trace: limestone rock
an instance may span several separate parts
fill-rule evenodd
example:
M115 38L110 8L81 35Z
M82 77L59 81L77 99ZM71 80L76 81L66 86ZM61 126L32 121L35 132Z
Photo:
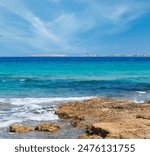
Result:
M78 139L102 139L102 137L97 135L82 135L77 138Z
M45 124L38 125L35 129L39 131L46 131L51 132L59 130L61 128L59 126L53 123L43 123Z
M131 120L127 120L125 119L123 123L116 122L104 123L95 123L88 127L87 132L88 134L95 135L99 135L104 138L124 139L135 139L137 138L142 139L147 138L145 137L149 135L149 129L146 127L150 124L146 121L140 120L139 121L130 119Z
M75 127L76 128L84 128L87 134L88 135L83 137L85 137L93 135L100 136L103 138L115 138L120 139L122 138L127 139L132 138L130 139L143 138L150 138L150 102L147 102L139 104L130 101L124 100L116 100L105 98L94 98L88 100L76 102L70 102L63 104L57 106L56 114L61 118L66 119L71 119L71 125Z
M136 116L136 118L140 118L150 120L150 112L146 113L148 112L144 112L142 113L138 113Z
M23 133L31 131L34 131L35 129L35 127L31 126L25 126L13 124L10 126L10 132L16 132Z

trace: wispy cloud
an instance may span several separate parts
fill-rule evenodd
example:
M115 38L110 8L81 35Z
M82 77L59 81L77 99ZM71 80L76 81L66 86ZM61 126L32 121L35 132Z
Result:
M95 0L91 1L81 0L82 3L87 6L88 13L92 16L93 16L93 20L97 21L95 25L96 26L100 24L101 25L111 25L112 29L113 28L117 27L119 31L121 29L119 28L124 28L124 31L126 26L128 29L128 26L133 24L131 23L138 19L142 16L149 12L150 12L150 2L143 0L145 1L135 0L121 0L123 1L113 0L101 1ZM109 32L109 28L107 31ZM116 34L116 31L115 32Z
M26 5L26 1L12 0L0 0L0 7L12 14L11 16L16 16L25 21L23 22L19 20L13 26L11 19L9 20L8 14L2 14L0 17L0 37L3 44L12 43L20 43L22 46L31 47L36 50L47 52L61 52L78 51L80 52L85 49L85 50L92 49L93 45L96 50L96 47L94 40L99 38L100 39L105 35L110 35L119 33L127 30L132 27L133 22L149 12L150 8L150 2L143 0L144 1L136 0L124 0L120 1L116 0L101 1L97 0L82 0L78 1L76 0L68 1L64 4L64 1L60 0L46 0L47 2L49 1L49 7L51 7L51 4L56 5L56 12L51 12L50 16L52 17L51 20L45 20L40 17L33 12L32 7L27 6L31 4ZM27 28L23 28L19 25L27 23ZM97 50L99 46L100 48L104 46L97 44ZM72 8L71 10L66 4L68 3ZM101 41L99 39L99 44Z
M21 3L18 3L20 2L14 0L13 3L9 3L11 2L6 0L1 4L5 7L10 11L11 11L26 20L32 27L33 28L31 28L34 33L38 35L35 37L38 37L42 39L49 39L50 42L59 46L62 46L63 42L59 37L54 34L50 29L46 28L46 26L44 22L38 17L36 16Z

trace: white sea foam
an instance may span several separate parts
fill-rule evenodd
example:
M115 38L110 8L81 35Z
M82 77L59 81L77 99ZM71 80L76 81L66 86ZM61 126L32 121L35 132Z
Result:
M137 93L141 94L145 94L147 92L143 91L137 91Z
M88 97L66 97L66 98L64 97L60 98L62 97L46 98L0 98L0 102L3 103L8 103L14 105L21 105L36 104L48 103L57 102L61 102L74 101L78 101L87 100L94 97L90 96L86 96Z
M1 128L9 126L14 123L18 122L20 123L24 121L32 120L37 121L44 121L57 120L58 118L58 116L54 114L54 111L51 111L47 110L44 108L42 106L33 104L34 105L26 106L27 105L23 106L15 106L9 111L8 112L4 111L0 111L1 116L2 115L0 119L0 124L1 122L0 126Z
M11 115L6 117L5 115L5 119L0 119L0 124L1 122L0 126L1 128L9 126L14 123L18 123L16 122L20 123L24 121L30 120L39 121L44 121L57 120L58 118L58 116L50 112L46 112L42 114L36 114L23 112L19 113L20 112L17 113L17 112Z
M7 106L8 105L4 106L9 108L8 111L0 110L1 117L0 120L0 127L6 127L14 123L19 122L19 123L25 121L31 120L38 121L44 121L57 120L58 118L58 116L54 114L54 108L50 108L55 104L52 102L58 102L58 103L62 102L75 101L79 101L86 100L91 98L93 97L70 97L66 98L2 98L0 99L0 103L4 105L8 103L12 105L13 105L13 107Z
M25 79L20 79L20 82L25 82L27 80Z
M1 128L6 127L12 124L17 122L21 122L23 120L17 119L11 119L10 117L10 119L3 121L2 120L0 126Z
M146 101L140 100L134 99L136 100L129 100L136 103L144 103Z

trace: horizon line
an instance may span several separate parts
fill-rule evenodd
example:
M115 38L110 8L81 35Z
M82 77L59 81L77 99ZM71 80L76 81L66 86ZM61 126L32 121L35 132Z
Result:
M1 57L150 57L150 54L116 54L112 55L20 55L12 56L14 55L6 56L4 55L0 56Z

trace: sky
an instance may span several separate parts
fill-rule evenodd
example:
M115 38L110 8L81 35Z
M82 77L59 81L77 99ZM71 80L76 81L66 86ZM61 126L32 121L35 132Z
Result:
M0 0L0 56L26 56L42 54L44 55L48 54L73 55L97 54L98 55L128 54L150 54L150 0Z

